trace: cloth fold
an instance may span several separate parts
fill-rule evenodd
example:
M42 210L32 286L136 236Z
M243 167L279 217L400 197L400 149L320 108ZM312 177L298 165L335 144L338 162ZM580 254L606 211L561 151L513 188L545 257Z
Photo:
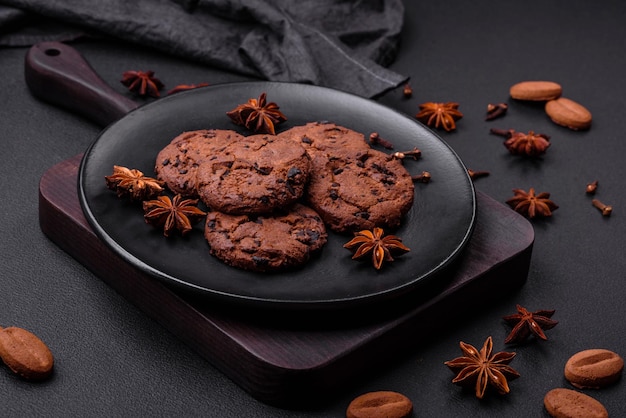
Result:
M394 60L398 47L404 12L402 0L315 0L304 2L288 0L0 0L0 46L26 46L45 40L66 41L95 34L126 40L227 70L268 80L307 83L329 87L368 97L375 97L405 82L408 78L385 68Z

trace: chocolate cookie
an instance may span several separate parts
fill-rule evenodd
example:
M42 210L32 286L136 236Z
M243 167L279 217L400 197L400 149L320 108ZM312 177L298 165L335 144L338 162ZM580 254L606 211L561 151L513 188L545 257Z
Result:
M309 177L311 161L303 147L294 141L270 135L253 135L229 142L222 148L199 166L197 172L197 189L200 199L213 210L234 214L251 214L268 213L278 208L289 206L302 196Z
M197 130L182 133L171 141L167 146L160 151L156 158L155 171L159 180L165 181L167 186L172 192L191 197L197 197L196 171L199 165L221 150L226 144L244 137L234 131L226 130Z
M327 235L323 221L316 212L312 209L300 204L296 204L287 212L264 216L238 215L230 215L215 211L208 213L205 228L205 237L210 246L210 253L226 263L233 266L254 271L265 272L281 270L301 265L309 260L312 253L320 249L327 242Z
M368 150L370 147L366 141L363 134L341 126L332 123L312 122L305 125L293 127L278 134L278 136L286 138L301 144L312 158L319 152L331 153L335 149L351 150L360 151Z
M352 232L375 227L394 228L399 226L403 217L411 208L414 198L414 186L412 178L400 161L380 151L370 149L366 151L336 150L330 156L320 152L314 157L310 180L306 196L310 206L317 211L330 229L337 232Z

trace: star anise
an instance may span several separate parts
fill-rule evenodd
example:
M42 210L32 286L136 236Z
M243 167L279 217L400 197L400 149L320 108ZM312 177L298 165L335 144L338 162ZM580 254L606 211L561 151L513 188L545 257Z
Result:
M548 340L544 331L555 327L559 322L551 319L556 310L542 310L531 312L518 304L516 307L518 312L517 314L508 315L503 318L507 323L514 326L510 333L504 341L506 343L518 343L527 339L532 334L543 340Z
M160 96L159 90L164 87L163 83L158 78L154 77L154 71L125 71L121 83L124 85L130 90L143 97L148 95L156 98Z
M463 114L458 110L459 104L454 102L440 103L428 102L419 105L420 112L414 116L420 121L431 127L442 128L448 131L456 129L456 125L455 122L463 117Z
M458 375L451 382L464 386L475 386L475 394L477 398L482 399L486 391L487 386L490 385L496 389L500 394L506 394L510 392L507 379L512 380L520 376L518 372L508 365L517 354L513 352L499 352L493 355L492 354L493 343L490 335L479 352L474 346L460 341L460 347L464 356L443 363Z
M192 226L203 218L207 214L197 207L198 199L185 199L178 193L172 200L166 195L158 196L156 200L143 201L144 216L145 222L159 228L163 228L164 236L169 237L171 233L177 230L180 231L181 235L185 235L192 230Z
M193 89L209 86L209 84L207 83L200 83L196 84L183 84L175 86L175 87L167 92L167 95L171 95L180 92Z
M549 199L550 194L546 192L535 194L534 188L530 188L528 192L521 189L513 189L514 196L506 201L507 204L519 213L529 218L542 217L548 217L552 215L552 211L558 209L558 205Z
M345 248L352 249L358 247L352 258L357 259L363 257L371 252L374 267L378 270L381 268L384 261L393 261L392 252L399 252L403 253L411 250L403 244L401 239L394 235L388 235L383 237L384 232L382 228L376 227L372 230L363 230L356 233L354 238L343 246Z
M286 116L279 110L279 106L273 102L267 103L266 93L262 93L258 99L250 98L247 103L239 105L234 109L226 113L234 123L245 126L248 129L256 133L267 133L275 135L275 125L283 122L287 120Z
M531 156L531 157L540 155L546 152L546 151L550 145L549 136L544 134L536 134L532 131L526 133L511 131L510 137L504 142L504 146L513 154Z
M106 184L108 188L115 191L119 197L130 197L131 200L140 201L153 198L157 196L163 192L164 182L153 178L144 176L143 172L136 169L130 169L126 167L114 165L113 170L113 174L105 177Z

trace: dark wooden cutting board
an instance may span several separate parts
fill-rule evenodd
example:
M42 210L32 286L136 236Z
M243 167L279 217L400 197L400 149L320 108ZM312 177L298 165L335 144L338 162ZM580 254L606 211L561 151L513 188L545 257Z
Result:
M41 229L51 240L134 304L195 350L254 397L264 402L284 407L294 403L322 402L334 393L367 373L372 373L423 341L423 336L446 324L450 324L458 313L470 307L480 307L487 301L513 291L524 283L528 273L534 237L533 225L512 210L482 193L477 193L477 220L471 240L455 264L443 272L440 287L408 296L390 306L377 307L375 316L365 312L333 312L332 321L323 313L304 316L267 312L234 312L169 287L127 264L98 239L84 217L77 197L77 173L81 155L52 166L42 177L39 190L39 212ZM377 367L361 367L366 362Z

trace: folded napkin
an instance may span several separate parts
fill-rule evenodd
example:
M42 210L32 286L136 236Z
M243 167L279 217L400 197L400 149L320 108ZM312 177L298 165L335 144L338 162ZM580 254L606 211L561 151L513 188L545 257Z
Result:
M404 11L402 0L317 0L305 1L281 0L0 0L0 46L26 46L44 40L66 41L92 35L106 35L198 61L218 68L273 81L301 82L330 87L368 97L374 97L405 82L407 78L386 68L394 59L398 46Z

